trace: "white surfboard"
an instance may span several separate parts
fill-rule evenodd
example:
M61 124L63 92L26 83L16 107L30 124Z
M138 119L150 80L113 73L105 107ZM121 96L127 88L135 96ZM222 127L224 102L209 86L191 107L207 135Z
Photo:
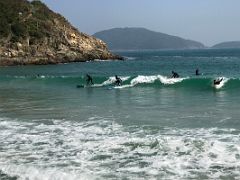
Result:
M219 84L213 84L214 88L219 89L221 89L228 80L228 79L223 77L219 77L218 80L223 79Z
M221 81L220 84L215 85L214 83L214 87L217 89L218 89L222 88L224 85L223 81Z

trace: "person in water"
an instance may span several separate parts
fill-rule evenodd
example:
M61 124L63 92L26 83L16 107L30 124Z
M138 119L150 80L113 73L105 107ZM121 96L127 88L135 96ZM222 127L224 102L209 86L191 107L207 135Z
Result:
M117 86L121 86L122 84L122 80L116 75L115 74L115 79L116 79L115 83Z
M93 81L92 77L88 74L86 74L86 84L89 85L93 85L94 84Z
M195 71L196 76L200 75L199 70L200 69L196 69L196 73Z
M172 78L179 78L179 74L173 71L172 72Z
M219 79L216 80L216 78L213 83L215 84L213 85L218 85L222 82L223 78Z

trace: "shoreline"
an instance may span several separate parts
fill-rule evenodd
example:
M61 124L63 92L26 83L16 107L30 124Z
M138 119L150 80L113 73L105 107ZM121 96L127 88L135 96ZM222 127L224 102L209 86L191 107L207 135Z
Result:
M94 58L95 57L89 58L79 58L59 57L18 57L11 58L5 57L0 57L0 67L9 66L18 66L37 65L52 65L69 63L84 62L94 61L97 60L98 62L105 61L111 61L109 60L118 61L123 61L124 59L125 58L119 55L110 55L112 56L101 58L98 57Z

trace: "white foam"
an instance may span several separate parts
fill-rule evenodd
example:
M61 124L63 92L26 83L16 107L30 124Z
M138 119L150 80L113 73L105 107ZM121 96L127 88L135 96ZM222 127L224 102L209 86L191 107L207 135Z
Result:
M2 166L1 169L2 171L10 176L19 176L18 180L27 180L25 179L32 180L68 180L91 179L95 176L91 176L83 173L70 172L66 172L57 168L44 168L35 166L17 165L11 165L9 166Z
M146 76L140 75L135 78L131 80L130 84L127 85L117 86L113 88L117 89L121 89L125 88L134 87L136 85L141 84L145 84L154 83L154 81L155 81L159 78L156 76Z
M135 57L130 57L126 56L123 58L126 58L128 60L135 60L137 58Z
M109 77L109 79L103 82L101 85L102 86L110 85L115 83L116 79L115 77ZM131 77L129 76L119 76L119 77L123 82L129 79Z
M137 77L131 80L130 84L126 85L118 86L113 88L119 89L133 87L139 84L151 84L158 80L163 84L169 84L167 85L179 83L186 79L188 79L187 77L185 78L170 78L160 75L146 76L142 75L138 75Z
M184 81L182 80L188 79L188 77L184 78L170 78L160 75L158 77L160 80L162 84L174 84Z
M144 76L140 75L138 76L131 81L131 85L133 85L133 86L138 84L147 83L152 83L158 79L158 77L156 76Z
M96 59L94 59L94 62L111 62L116 60L109 60L111 59L106 60ZM92 61L88 61L86 62L90 62Z
M228 82L229 78L223 77L219 77L216 79L220 79L218 80L223 79L220 83L221 84L215 85L213 83L213 87L217 88L215 89L220 89Z
M115 89L122 89L132 87L134 86L130 84L131 85L124 85L112 87Z
M27 122L9 119L4 118L0 119L0 127L1 131L0 138L1 149L0 154L0 170L11 176L18 176L20 180L43 180L58 179L62 180L73 179L90 179L112 177L116 179L127 178L133 179L144 178L153 178L157 176L163 179L198 179L202 176L211 179L218 179L221 177L233 177L240 179L240 140L238 131L234 129L219 129L215 128L209 129L182 129L168 128L151 131L151 127L135 126L123 126L114 122L112 117L103 117L95 116L90 118L87 122L75 122L63 120L54 120L52 125L45 124L43 120L39 120Z

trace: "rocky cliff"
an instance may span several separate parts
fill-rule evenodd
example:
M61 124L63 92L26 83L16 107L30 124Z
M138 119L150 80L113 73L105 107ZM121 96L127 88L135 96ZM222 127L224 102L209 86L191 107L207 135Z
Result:
M86 34L80 32L75 28L62 16L52 11L44 4L40 1L14 0L0 0L0 65L15 65L38 64L50 64L85 61L97 59L122 59L122 58L109 52L105 43L104 42Z

